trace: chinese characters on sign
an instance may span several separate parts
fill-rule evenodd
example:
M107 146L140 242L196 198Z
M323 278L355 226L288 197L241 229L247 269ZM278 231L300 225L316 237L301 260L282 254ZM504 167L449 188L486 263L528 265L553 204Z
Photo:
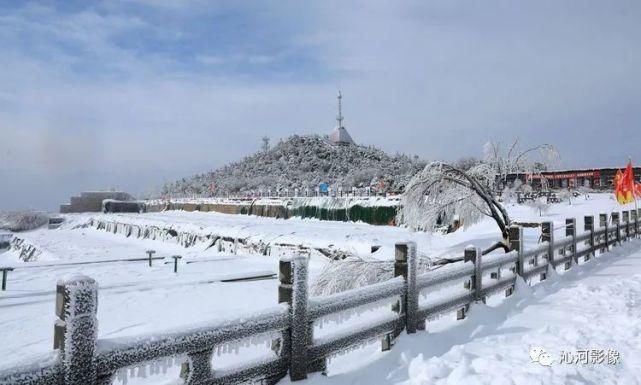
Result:
M576 365L601 364L614 365L620 364L620 354L617 350L609 349L578 349L574 351L569 351L563 350L560 355L559 359L557 360L543 348L539 347L531 347L529 352L531 360L544 366L550 366L554 363L558 362L559 364Z

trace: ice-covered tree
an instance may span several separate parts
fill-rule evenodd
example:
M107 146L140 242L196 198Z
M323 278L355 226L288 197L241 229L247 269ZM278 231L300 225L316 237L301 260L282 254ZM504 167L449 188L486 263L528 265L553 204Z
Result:
M49 220L49 216L46 212L26 211L20 212L0 212L0 230L4 230L15 231L15 232L31 230L46 225Z
M334 260L327 264L315 280L311 288L313 296L317 296L328 295L349 290L355 288L369 285L393 278L394 274L394 265L389 261L384 261L353 256L342 260ZM417 268L419 273L428 271L431 267L430 260L419 255Z
M546 197L537 197L537 198L533 200L526 203L527 206L531 207L531 208L539 213L539 216L542 216L544 212L545 213L550 210L550 205L548 202Z
M478 163L465 172L451 165L434 161L412 177L406 187L401 199L397 222L413 229L430 231L438 224L451 219L456 215L464 226L468 226L487 216L493 218L499 228L500 240L482 253L486 254L500 248L508 252L508 229L511 222L507 212L491 193L490 185L494 180L494 171L488 164ZM312 288L314 295L326 295L382 281L393 277L393 263L354 257L343 260L336 260L328 264L317 278ZM425 258L419 258L419 270L428 270L430 261Z
M572 205L573 192L569 189L564 189L560 191L557 195L560 201L567 201L568 203L568 205Z
M478 164L467 171L463 171L449 164L438 162L432 162L410 180L401 199L401 207L398 214L397 223L405 225L413 229L430 231L437 225L452 218L457 215L463 226L468 226L477 222L486 216L491 217L497 225L502 239L483 253L489 252L498 248L508 249L508 229L511 223L510 217L504 207L496 200L491 191L490 186L494 179L494 171L492 167L486 164Z
M483 148L484 158L484 162L495 170L496 176L494 188L496 189L499 183L506 184L508 174L539 174L543 171L557 166L560 158L559 152L555 146L551 144L541 144L529 147L523 150L520 145L518 137L508 147L501 142L488 141Z
M457 168L466 171L478 165L481 161L475 157L460 157L453 165Z

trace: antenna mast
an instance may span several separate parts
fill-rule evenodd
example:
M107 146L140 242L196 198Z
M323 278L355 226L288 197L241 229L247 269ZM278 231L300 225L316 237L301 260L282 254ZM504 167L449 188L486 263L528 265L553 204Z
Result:
M338 114L337 119L336 119L338 123L338 127L341 128L343 127L342 122L344 118L343 119L342 112L342 95L340 89L338 92Z

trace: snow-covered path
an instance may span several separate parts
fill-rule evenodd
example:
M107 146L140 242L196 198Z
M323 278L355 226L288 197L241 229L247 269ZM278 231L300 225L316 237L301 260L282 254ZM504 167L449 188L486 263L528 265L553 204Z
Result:
M495 305L476 305L471 308L469 317L463 321L441 320L434 324L428 323L428 331L409 336L403 334L390 352L381 353L377 345L347 356L336 357L327 377L317 374L298 384L328 385L333 384L467 384L599 384L640 384L641 378L641 241L633 241L580 267L530 288L521 282L515 295ZM584 350L613 350L619 353L618 365L608 364L607 354L603 363L573 364L560 363L562 351L575 353ZM529 350L534 347L542 347L554 359L550 367L531 361Z

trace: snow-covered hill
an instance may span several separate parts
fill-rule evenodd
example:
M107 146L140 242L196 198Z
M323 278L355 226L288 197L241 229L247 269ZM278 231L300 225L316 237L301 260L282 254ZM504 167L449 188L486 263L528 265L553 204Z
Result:
M274 192L279 189L309 188L311 192L321 183L327 183L334 188L341 186L345 189L378 185L382 179L385 191L400 191L412 175L425 166L425 162L416 157L398 154L392 156L377 148L355 145L341 146L333 145L321 136L299 136L295 135L266 151L260 151L241 160L216 170L186 178L165 185L162 190L162 194L197 194L208 193L213 185L216 193L237 193L245 191L262 189Z

